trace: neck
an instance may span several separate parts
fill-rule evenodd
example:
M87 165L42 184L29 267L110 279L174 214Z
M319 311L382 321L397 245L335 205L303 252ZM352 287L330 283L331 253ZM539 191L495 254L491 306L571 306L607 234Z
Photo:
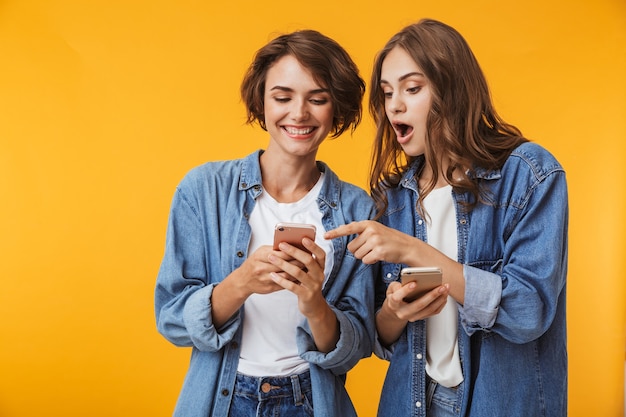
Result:
M296 166L285 164L268 167L261 155L261 167L262 183L265 191L269 193L275 200L282 203L286 203L298 201L304 197L315 185L319 179L321 174L315 163L312 166L307 164Z
M419 174L418 183L419 188L423 189L433 180L434 176L434 172L431 165L426 161L422 170ZM445 173L447 169L448 164L444 165L446 166L442 166L437 177L436 183L434 184L434 188L440 188L445 186L449 184L446 178ZM452 175L456 177L456 174L460 168L456 168Z

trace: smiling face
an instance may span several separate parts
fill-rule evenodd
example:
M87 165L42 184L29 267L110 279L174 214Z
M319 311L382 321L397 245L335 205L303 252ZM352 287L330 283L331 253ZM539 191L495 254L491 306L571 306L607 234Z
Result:
M428 80L411 56L402 47L395 47L387 54L382 64L380 86L384 94L386 115L396 134L398 142L406 154L410 156L424 155L427 124L427 119L431 106L431 92Z
M313 77L310 71L301 65L299 61L292 55L286 55L275 62L268 70L265 86L264 99L264 121L271 138L268 150L272 152L277 151L288 155L315 157L318 147L328 135L333 126L333 107L329 91L325 86L321 86Z

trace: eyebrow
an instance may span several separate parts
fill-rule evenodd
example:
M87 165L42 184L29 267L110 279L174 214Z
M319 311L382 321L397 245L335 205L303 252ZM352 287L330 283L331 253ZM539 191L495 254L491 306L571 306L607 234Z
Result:
M270 91L275 91L275 90L287 92L294 92L293 88L278 85L271 88ZM311 90L307 93L312 94L328 93L331 91L328 89L324 88L321 88L317 89Z
M417 72L412 72L404 75L399 78L398 81L403 81L408 78L413 76L417 76L425 78L425 76L423 73ZM389 84L389 82L383 79L381 79L380 82L381 84L386 83L384 84Z

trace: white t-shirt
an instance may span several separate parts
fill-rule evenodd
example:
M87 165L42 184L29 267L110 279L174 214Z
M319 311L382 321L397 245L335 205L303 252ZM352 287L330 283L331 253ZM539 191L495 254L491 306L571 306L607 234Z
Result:
M426 319L427 358L426 371L431 378L446 387L454 387L461 383L463 379L458 346L458 310L457 303L452 297L448 296L447 303L439 314ZM452 195L452 187L448 185L434 190L427 195L422 205L429 216L427 223L427 240L429 244L454 260L458 260L458 242L455 207Z
M303 322L304 316L299 312L297 296L287 290L282 290L269 294L252 294L244 304L243 330L238 372L252 376L285 376L299 373L309 368L309 364L299 356L296 341L296 328ZM322 214L316 200L323 183L323 172L316 185L299 201L291 203L279 203L266 192L262 193L258 198L249 219L252 232L249 253L253 253L259 246L272 245L275 224L279 222L307 223L316 225L316 243L326 251L325 275L327 279L333 265L333 251L332 242L323 238Z

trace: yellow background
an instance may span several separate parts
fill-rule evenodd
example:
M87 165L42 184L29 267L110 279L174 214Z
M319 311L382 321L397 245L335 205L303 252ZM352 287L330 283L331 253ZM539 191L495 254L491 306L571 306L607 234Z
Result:
M349 50L368 81L374 53L400 28L424 16L443 20L460 30L473 48L488 77L497 108L506 120L519 126L526 135L551 150L568 171L571 204L569 306L570 416L623 416L626 286L624 277L626 186L626 6L623 0L524 1L478 0L367 2L362 0L274 1L57 0L0 0L0 417L169 416L188 364L189 350L173 347L156 333L153 314L153 287L163 248L169 204L176 184L190 168L208 160L240 157L266 144L268 136L259 129L243 125L245 114L238 95L240 79L254 52L276 34L302 28L315 28L336 39ZM368 115L357 132L324 144L320 155L343 179L365 186L373 128ZM349 376L348 385L361 416L374 416L386 364L374 357L361 362Z

